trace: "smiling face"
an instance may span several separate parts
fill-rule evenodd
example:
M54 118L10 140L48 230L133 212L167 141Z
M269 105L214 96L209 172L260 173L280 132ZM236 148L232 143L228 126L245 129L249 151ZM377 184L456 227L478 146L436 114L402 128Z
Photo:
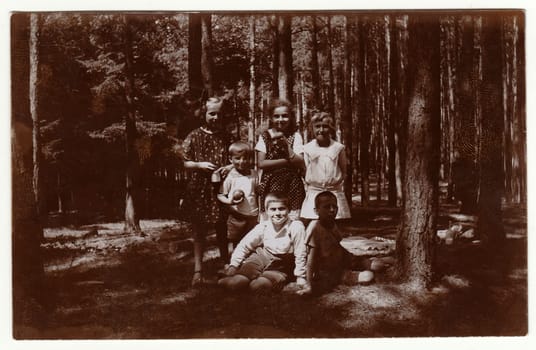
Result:
M272 125L275 130L282 132L286 131L290 125L290 112L288 107L284 106L280 106L275 108L272 115Z
M245 152L241 154L239 154L231 155L230 159L231 163L235 169L241 173L244 173L250 170L250 159L249 155Z
M273 200L267 203L266 212L274 227L276 231L280 230L286 222L288 220L289 210L288 206L285 201L279 200Z
M328 117L325 117L313 123L313 131L315 138L320 145L329 145L331 138L332 129L330 121L332 120Z

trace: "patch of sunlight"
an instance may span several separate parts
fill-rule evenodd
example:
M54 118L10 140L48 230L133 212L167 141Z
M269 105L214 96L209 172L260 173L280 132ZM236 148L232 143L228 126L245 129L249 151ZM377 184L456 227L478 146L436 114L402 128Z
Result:
M447 286L455 288L466 288L470 286L470 282L467 278L457 275L447 275L442 278L442 282L446 284Z
M403 300L401 295L396 295L388 291L378 288L368 287L361 287L357 289L352 289L351 294L353 297L358 298L360 302L374 308L394 308L399 307Z
M163 298L160 302L160 304L164 305L177 304L183 304L187 303L190 299L194 298L197 294L197 290L193 289L192 290L188 290L184 292L174 294Z
M114 259L106 259L101 256L93 255L84 255L84 256L72 258L73 259L66 259L62 262L55 261L45 265L44 267L45 273L53 273L65 271L74 268L84 271L85 270L96 269L100 267L112 267L120 265L120 260L116 258Z
M109 290L102 293L103 296L115 298L119 298L138 295L143 294L147 294L148 290L146 289L131 289L129 290L119 291L115 291Z
M520 280L528 278L527 277L527 269L525 268L515 268L517 269L513 269L509 274L508 277L512 279L516 279Z
M511 239L521 239L526 238L527 235L526 234L524 230L523 230L521 231L520 231L512 233L506 233L506 238Z

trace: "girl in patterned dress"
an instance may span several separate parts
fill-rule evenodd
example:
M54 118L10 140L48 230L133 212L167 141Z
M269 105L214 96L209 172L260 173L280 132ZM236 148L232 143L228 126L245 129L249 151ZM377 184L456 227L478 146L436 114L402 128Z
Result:
M205 121L204 125L190 132L184 141L183 150L184 167L191 171L190 179L186 187L184 200L182 204L183 211L192 224L194 244L194 273L191 286L196 286L204 282L202 274L202 262L205 237L210 227L215 227L217 236L221 259L224 261L228 260L227 242L225 228L225 223L222 218L220 205L217 199L217 195L220 183L219 178L222 167L228 163L228 155L227 151L230 143L230 136L223 131L222 112L222 99L214 97L208 99L202 111L205 116Z
M305 221L318 218L315 208L315 198L320 192L329 191L333 193L337 199L338 210L336 219L344 219L351 218L350 208L345 195L343 183L346 172L346 166L345 146L331 138L335 132L333 120L328 113L322 112L313 112L310 123L315 139L310 142L303 147L304 152L303 154L306 170L305 174L306 192L306 196L302 206L300 216Z
M255 148L258 153L258 167L262 172L259 188L259 199L261 216L261 221L266 220L264 201L267 193L280 192L288 194L290 211L289 216L294 220L299 218L300 209L305 196L303 182L300 174L303 167L303 160L302 156L303 140L300 134L296 132L295 121L292 115L292 105L287 100L274 99L270 105L269 110L270 117L269 128L261 134Z

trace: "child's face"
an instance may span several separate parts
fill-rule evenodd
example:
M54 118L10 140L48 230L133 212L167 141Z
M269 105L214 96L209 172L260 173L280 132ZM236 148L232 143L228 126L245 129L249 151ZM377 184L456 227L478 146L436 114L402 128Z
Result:
M281 226L287 221L289 213L289 208L284 202L280 201L270 201L266 209L266 212L269 218L275 227Z
M278 131L286 131L290 124L290 116L289 109L285 106L279 106L281 107L276 107L273 112L272 119L272 124L274 128Z
M230 159L233 166L233 167L239 171L245 171L250 169L250 157L246 154L238 154L234 155L231 155Z
M329 123L324 119L316 122L313 125L313 132L318 143L325 143L331 139L331 130L332 130Z
M205 114L205 118L207 126L210 129L215 129L219 128L221 123L218 122L221 121L221 104L210 104L207 106L207 110Z
M318 203L315 209L319 217L319 220L324 221L334 221L336 217L338 211L337 200L331 197L322 197L318 199Z

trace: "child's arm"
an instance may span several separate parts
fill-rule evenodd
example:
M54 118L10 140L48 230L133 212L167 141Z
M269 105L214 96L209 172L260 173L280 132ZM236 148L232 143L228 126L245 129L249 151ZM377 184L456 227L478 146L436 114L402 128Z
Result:
M312 281L314 274L316 249L312 246L308 246L309 251L308 252L307 256L306 277L307 281L304 285L303 284L301 289L296 292L299 295L308 295L312 293Z
M231 188L230 178L229 180L228 176L222 183L220 187L219 192L217 195L217 198L221 203L226 204L231 204L232 202L232 197L228 195Z
M293 237L293 244L295 259L295 266L294 273L297 279L297 285L304 285L307 283L306 276L306 272L307 250L305 238L305 229L303 225L300 221L294 221L291 225L291 237Z
M198 162L187 160L184 163L184 167L185 169L194 170L211 171L215 171L217 168L217 166L210 162Z
M232 204L232 199L228 198L227 194L219 193L218 192L217 198L221 203L226 204Z
M258 152L258 165L259 169L261 169L266 170L279 168L288 165L290 161L289 160L285 158L275 159L268 159L270 160L265 159L266 157L266 153L259 151Z
M338 165L341 170L343 177L343 179L345 175L346 177L347 163L345 148L344 148L340 151L338 161Z
M316 255L317 249L313 246L309 246L309 251L307 255L307 259L306 276L308 284L311 285L313 279L314 273L316 266L315 259L316 261Z
M239 267L246 257L250 255L256 248L262 245L263 241L263 233L264 225L258 224L242 239L233 252L231 257L230 266Z

